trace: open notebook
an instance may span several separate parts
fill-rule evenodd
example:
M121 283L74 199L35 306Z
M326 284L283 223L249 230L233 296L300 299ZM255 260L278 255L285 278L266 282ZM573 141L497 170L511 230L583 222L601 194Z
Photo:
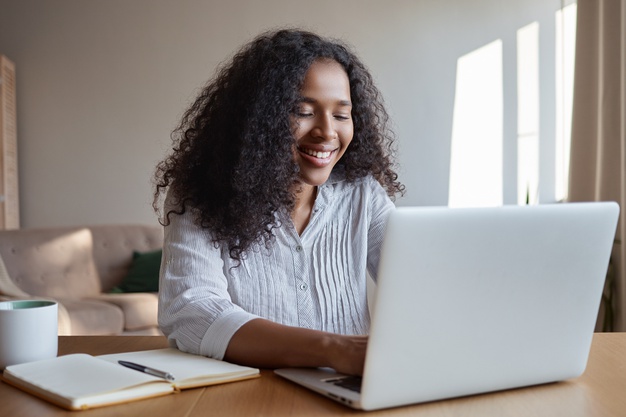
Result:
M275 371L280 375L354 408L377 409L551 382L576 377L585 370L620 208L614 203L581 203L523 207L515 206L467 209L431 208L399 208L390 215L380 260L376 298L360 393L353 392L354 380L325 369L283 369Z
M71 411L105 406L169 394L180 390L247 379L259 376L259 370L209 358L185 353L172 348L96 356L85 354L72 354L50 359L10 366L6 368L2 376L2 380L23 390ZM174 381L150 375L119 365L118 360L126 361L169 372L175 377Z

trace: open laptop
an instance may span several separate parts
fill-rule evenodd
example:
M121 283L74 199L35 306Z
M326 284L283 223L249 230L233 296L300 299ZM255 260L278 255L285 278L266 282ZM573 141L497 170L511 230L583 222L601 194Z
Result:
M390 215L383 244L364 371L359 393L345 387L354 381L327 369L278 369L277 374L354 408L371 410L564 380L581 375L586 366L620 209L616 203L572 203L550 205L460 209L440 208L398 208Z

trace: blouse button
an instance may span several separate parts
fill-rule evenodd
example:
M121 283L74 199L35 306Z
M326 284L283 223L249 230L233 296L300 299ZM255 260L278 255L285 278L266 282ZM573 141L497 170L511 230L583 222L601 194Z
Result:
M305 284L300 284L299 287L300 290L304 290L303 291L307 289L309 287Z
M295 246L297 247L295 248L297 252L301 252L303 249L301 245L297 245L299 246Z

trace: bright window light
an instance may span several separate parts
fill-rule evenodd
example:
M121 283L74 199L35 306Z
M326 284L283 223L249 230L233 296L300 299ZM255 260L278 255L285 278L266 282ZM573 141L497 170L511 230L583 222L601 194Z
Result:
M449 197L449 207L460 207L497 206L503 203L503 171L502 167L503 137L503 86L502 63L502 40L496 40L458 59L452 134Z
M517 75L518 125L517 184L518 204L538 204L539 168L539 108L540 104L539 97L539 25L536 21L517 31Z
M555 197L558 202L566 199L569 179L569 167L572 114L574 68L577 5L573 3L556 12L556 92L557 96L556 103L556 128Z

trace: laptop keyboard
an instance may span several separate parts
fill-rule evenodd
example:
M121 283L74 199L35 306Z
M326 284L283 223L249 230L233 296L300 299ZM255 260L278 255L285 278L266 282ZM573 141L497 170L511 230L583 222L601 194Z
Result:
M361 389L362 378L357 376L344 376L346 377L335 378L326 380L325 382L348 389L355 392L360 393Z

